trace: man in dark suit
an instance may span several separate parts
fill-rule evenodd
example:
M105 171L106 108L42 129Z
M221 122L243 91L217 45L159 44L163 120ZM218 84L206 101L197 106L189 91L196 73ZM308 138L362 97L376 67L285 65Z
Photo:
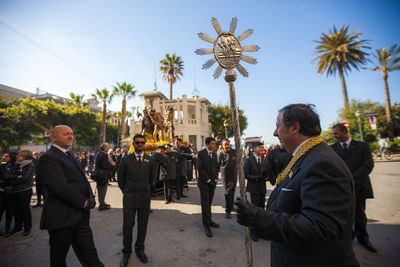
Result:
M267 157L266 159L268 163L269 168L268 175L268 179L273 185L276 183L276 179L279 173L284 169L291 158L291 154L286 151L279 146L277 146L269 152Z
M244 175L247 180L247 184L246 191L250 193L250 197L251 203L260 208L263 209L265 208L266 186L266 180L268 180L268 169L269 167L267 162L263 155L264 146L262 142L256 142L253 146L253 153L245 160L244 165ZM252 241L258 241L258 238L253 228L250 228L250 234Z
M105 198L108 186L108 181L112 174L112 170L115 165L116 167L116 162L113 161L110 163L108 155L109 147L108 143L104 143L100 146L100 150L96 157L95 164L95 172L99 173L100 175L96 181L98 193L99 207L99 211L107 210L110 209L110 205L105 202Z
M145 247L144 245L147 229L148 220L150 211L151 189L150 189L152 177L150 157L144 153L144 149L146 141L143 135L138 134L133 137L133 145L135 149L134 153L122 158L118 171L118 184L123 193L123 257L120 266L127 266L132 250L132 232L135 222L135 218L137 213L138 228L137 226L137 238L135 244L135 253L142 263L148 263L148 258L144 251Z
M175 152L179 154L179 158L177 159L176 166L176 188L177 200L179 200L182 196L182 198L186 198L187 196L183 194L184 185L186 184L187 168L187 160L192 158L190 154L190 150L189 152L187 151L185 146L183 146L181 138L176 138L175 141L175 145L172 149L173 152Z
M201 205L202 215L202 222L205 229L205 233L207 237L212 237L212 233L210 227L218 228L220 226L211 220L211 207L215 189L218 179L218 168L217 155L214 150L216 145L215 139L212 137L207 137L205 141L207 147L198 152L197 167L199 172L198 185L200 192Z
M225 216L227 219L231 218L231 214L233 207L233 203L236 186L237 182L236 159L236 150L231 148L230 141L227 139L223 139L222 144L223 150L219 153L218 157L218 161L219 169L221 173L221 177L223 181L225 192L224 191L226 206L225 212L226 212Z
M42 212L40 227L42 229L47 229L49 233L50 255L50 263L52 267L59 267L66 266L65 260L71 244L82 266L104 266L99 260L93 239L92 231L89 224L89 210L95 206L95 201L92 190L78 161L68 150L72 145L74 138L73 133L70 127L64 125L60 125L55 127L51 136L53 144L49 150L40 157L39 172L43 184L47 190L47 195Z
M321 130L319 118L313 109L311 105L299 104L293 104L284 107L279 112L274 133L279 139L282 147L294 156L289 163L278 176L277 186L271 194L268 201L266 211L256 207L250 203L246 204L239 199L234 202L238 207L237 219L240 224L255 228L257 234L271 241L271 266L359 266L352 248L352 227L354 219L354 184L349 170L346 165L332 149L324 143L320 135Z
M366 199L374 197L371 183L369 175L372 171L374 164L372 157L370 148L368 143L357 141L350 138L347 127L342 124L337 124L332 127L332 132L333 136L338 142L331 146L347 165L351 171L355 184L356 205L355 216L354 232L360 244L373 253L378 251L373 244L369 241L369 236L366 229L367 223L367 217L365 213L366 203Z

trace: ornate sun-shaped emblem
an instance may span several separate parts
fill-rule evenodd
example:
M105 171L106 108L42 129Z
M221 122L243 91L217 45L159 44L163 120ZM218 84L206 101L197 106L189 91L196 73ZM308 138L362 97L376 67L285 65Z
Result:
M213 44L213 49L205 48L197 49L194 53L201 55L214 54L214 57L203 64L201 69L209 69L214 63L218 61L219 65L214 72L213 76L215 80L221 75L223 68L230 70L236 68L244 77L248 77L248 71L239 63L242 60L250 64L256 64L257 60L252 57L244 55L243 52L255 52L259 50L259 47L255 45L250 45L242 47L240 42L248 37L254 32L250 28L237 37L234 34L237 23L237 18L232 18L229 31L222 32L219 24L216 18L212 18L211 22L218 35L217 40L204 33L198 33L200 39Z

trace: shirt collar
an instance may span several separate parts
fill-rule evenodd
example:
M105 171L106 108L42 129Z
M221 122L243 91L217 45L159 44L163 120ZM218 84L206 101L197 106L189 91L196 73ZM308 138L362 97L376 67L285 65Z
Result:
M208 148L206 147L207 152L209 155L211 151L212 154L213 151L212 150L208 150Z
M57 148L63 152L65 154L68 150L59 146L55 144L53 144L51 145Z
M348 147L349 147L352 140L350 137L349 139L344 142L341 142L342 148L344 144L345 143L346 143Z
M311 137L307 139L303 141L303 142L298 145L292 154L293 157L299 149L309 140L313 137Z
M142 158L144 153L142 150L142 153L140 153L134 152L135 156L136 157L141 156Z
M263 157L261 156L258 157L255 153L253 154L257 162L259 162L257 161Z

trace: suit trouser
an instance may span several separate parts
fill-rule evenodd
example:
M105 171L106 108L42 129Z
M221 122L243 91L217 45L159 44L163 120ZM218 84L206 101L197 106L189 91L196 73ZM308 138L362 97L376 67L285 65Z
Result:
M135 218L137 213L137 220L138 224L137 229L137 238L135 244L135 251L143 251L145 247L144 243L147 231L148 220L149 216L150 209L150 205L145 206L145 207L137 209L123 209L123 245L124 247L122 251L125 254L132 254L132 232L135 222Z
M354 229L354 231L356 236L358 240L364 241L368 241L369 240L369 236L366 229L367 223L367 217L365 212L366 204L366 198L362 197L356 197L355 222Z
M225 194L226 207L225 211L228 213L231 213L233 209L233 205L234 199L235 189L231 190L230 190L228 194Z
M30 188L30 189L18 192L15 193L16 199L15 225L14 229L22 229L22 224L24 224L24 230L26 231L31 230L32 226L32 219L30 207L30 203L32 195L32 188Z
M164 180L164 196L166 201L171 201L172 199L172 193L174 180Z
M260 208L265 209L265 199L266 193L250 193L250 197L251 203Z
M99 206L104 206L106 205L105 200L105 198L107 190L108 184L106 183L101 185L97 184L98 196Z
M35 182L36 192L37 200L37 204L40 204L42 199L42 195L43 196L43 200L45 200L44 190L43 186L44 187L41 182L39 178L38 180L39 177L36 177L35 180L36 180Z
M206 185L208 184L199 186L201 202L202 218L202 222L205 227L209 227L212 220L211 217L211 207L213 199L215 189L216 185Z
M177 199L181 199L179 198L181 197L183 193L183 189L185 181L185 177L183 176L177 176L176 179L176 189Z
M79 223L63 228L53 230L49 230L50 258L51 267L63 267L67 265L65 260L71 245L78 259L82 265L86 267L93 266L104 266L98 257L93 238L92 231L89 225L89 218L83 218Z

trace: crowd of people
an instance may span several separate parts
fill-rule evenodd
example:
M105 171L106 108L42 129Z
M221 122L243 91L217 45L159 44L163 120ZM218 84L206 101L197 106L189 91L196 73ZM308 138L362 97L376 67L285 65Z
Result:
M163 184L165 205L185 197L184 188L188 181L196 177L200 195L201 219L206 237L213 237L211 229L221 227L212 218L211 208L219 175L222 179L225 199L225 217L230 220L232 212L236 211L238 223L249 227L251 240L256 241L260 238L271 240L271 266L358 266L351 247L351 240L356 237L362 245L372 252L378 251L370 241L366 228L365 199L374 197L368 174L372 171L373 163L368 144L351 139L345 126L338 124L332 128L333 135L338 142L330 147L325 144L319 135L321 131L319 117L310 105L295 104L284 107L278 114L275 134L282 144L267 150L260 141L244 152L244 176L246 180L246 191L251 199L234 199L237 182L237 151L233 149L228 139L221 140L220 148L216 151L216 140L212 137L205 138L205 146L198 152L193 145L177 137L170 143L160 146L150 153L145 153L146 141L145 136L138 134L133 137L134 153L118 148L114 152L107 143L100 145L98 153L80 153L73 155L69 150L72 146L74 138L71 128L65 125L56 126L51 137L53 142L49 150L40 155L26 150L4 154L1 165L0 193L1 207L0 220L5 210L5 232L0 234L7 237L21 231L25 237L30 234L32 227L30 204L33 192L32 187L35 178L37 202L33 207L43 207L40 228L49 232L51 266L66 266L65 259L71 245L83 266L104 266L98 256L89 222L89 213L97 204L89 182L89 177L96 182L99 211L109 210L111 206L105 202L108 184L117 182L123 196L123 253L120 266L126 266L132 253L132 231L136 220L138 224L134 252L141 262L146 263L145 243L151 198L158 182ZM267 182L276 186L266 204Z

